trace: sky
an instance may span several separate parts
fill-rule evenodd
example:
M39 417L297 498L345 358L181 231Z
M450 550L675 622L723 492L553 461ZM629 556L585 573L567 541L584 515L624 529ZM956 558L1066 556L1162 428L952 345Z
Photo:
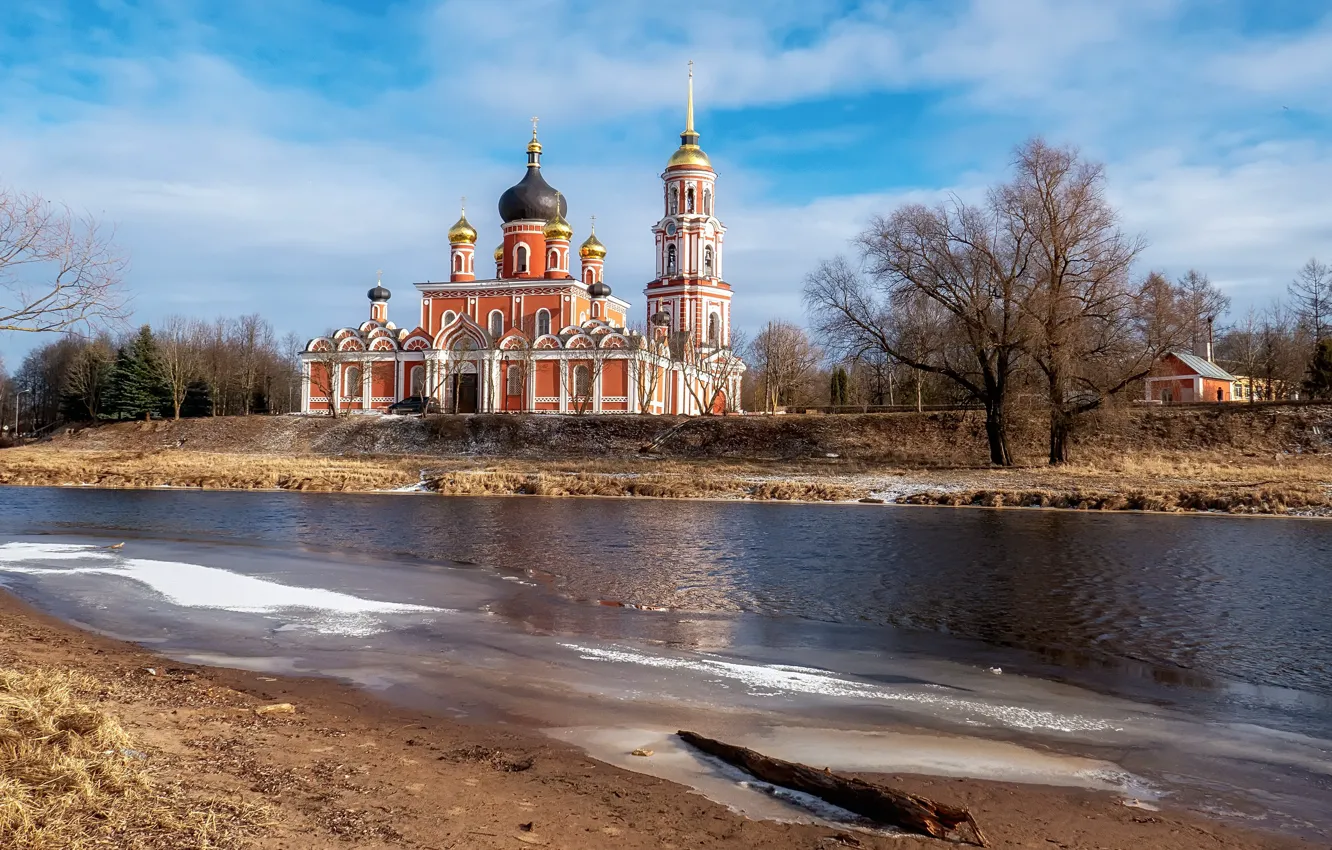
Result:
M608 251L606 281L639 311L652 266L651 226L660 214L659 176L683 129L687 61L695 62L697 129L718 173L717 213L728 228L725 250L736 325L753 329L772 317L802 321L801 280L820 260L844 253L870 217L909 201L982 197L986 186L1005 179L1014 147L1036 134L1102 162L1125 229L1148 240L1140 265L1176 276L1198 267L1233 297L1235 314L1279 296L1309 256L1332 259L1332 12L1326 2L1206 0L723 0L694 5L645 0L427 0L395 3L352 0L68 0L8 0L0 34L0 185L44 195L109 224L131 265L126 278L136 321L263 312L281 334L308 336L365 319L377 269L392 292L389 317L409 326L418 312L413 282L448 276L447 232L465 195L483 257L500 241L497 197L523 174L531 117L539 115L545 177L566 196L578 242L592 214ZM0 333L0 355L13 367L38 338Z

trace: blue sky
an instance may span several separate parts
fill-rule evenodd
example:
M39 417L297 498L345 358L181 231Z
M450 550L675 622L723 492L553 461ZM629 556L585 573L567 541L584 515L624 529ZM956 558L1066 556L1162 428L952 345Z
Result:
M800 279L819 259L839 253L870 216L904 201L979 194L1003 175L1013 146L1038 133L1104 161L1126 227L1150 241L1142 265L1175 274L1198 266L1232 294L1238 311L1276 295L1310 255L1332 258L1332 13L1325 2L1210 0L862 0L782 0L678 4L632 0L441 0L415 2L11 0L0 22L0 182L87 210L112 224L133 265L128 278L138 319L263 311L279 330L309 336L362 318L377 268L396 295L390 316L406 323L416 311L409 282L447 275L446 231L464 194L484 251L500 240L495 201L522 173L530 115L540 115L547 179L566 195L579 240L592 213L609 251L606 279L638 308L651 265L650 225L659 213L658 174L677 142L683 119L685 62L696 61L699 131L719 173L718 213L727 225L727 274L735 288L735 319L750 328L773 316L800 319ZM10 336L0 347L11 368L35 340Z

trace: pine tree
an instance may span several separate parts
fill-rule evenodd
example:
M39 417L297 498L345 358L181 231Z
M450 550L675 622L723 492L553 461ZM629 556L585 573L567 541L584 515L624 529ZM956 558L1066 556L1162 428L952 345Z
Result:
M137 419L153 414L161 415L169 401L169 392L150 328L145 324L130 343L118 350L110 375L104 408L108 417L118 419Z
M180 414L182 418L205 417L213 414L213 404L211 387L204 379L197 379L188 385L181 408Z
M831 378L831 405L836 406L846 406L849 402L849 377L845 369L839 365L833 372Z
M1307 377L1304 383L1304 389L1312 398L1325 399L1332 398L1332 339L1323 339L1315 348L1314 355L1309 363Z

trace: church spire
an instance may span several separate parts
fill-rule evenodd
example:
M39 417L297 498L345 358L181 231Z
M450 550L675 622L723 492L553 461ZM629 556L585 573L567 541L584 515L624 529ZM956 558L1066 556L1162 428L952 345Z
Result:
M689 60L687 108L686 115L686 127L681 136L682 145L697 146L699 137L694 127L694 99L693 76L693 60Z

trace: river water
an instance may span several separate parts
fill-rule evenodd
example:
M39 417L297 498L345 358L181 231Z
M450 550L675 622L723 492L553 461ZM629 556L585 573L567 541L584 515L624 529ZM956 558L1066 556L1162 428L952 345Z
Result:
M1332 524L1326 521L715 502L0 488L0 581L22 597L71 621L190 660L272 671L334 675L383 692L389 699L455 714L537 726L609 760L677 779L757 815L781 805L700 768L675 749L664 732L681 724L712 731L773 753L849 769L911 770L1103 787L1142 801L1164 796L1196 808L1310 835L1332 826ZM657 747L653 760L621 758L627 747ZM121 550L87 548L124 540Z

